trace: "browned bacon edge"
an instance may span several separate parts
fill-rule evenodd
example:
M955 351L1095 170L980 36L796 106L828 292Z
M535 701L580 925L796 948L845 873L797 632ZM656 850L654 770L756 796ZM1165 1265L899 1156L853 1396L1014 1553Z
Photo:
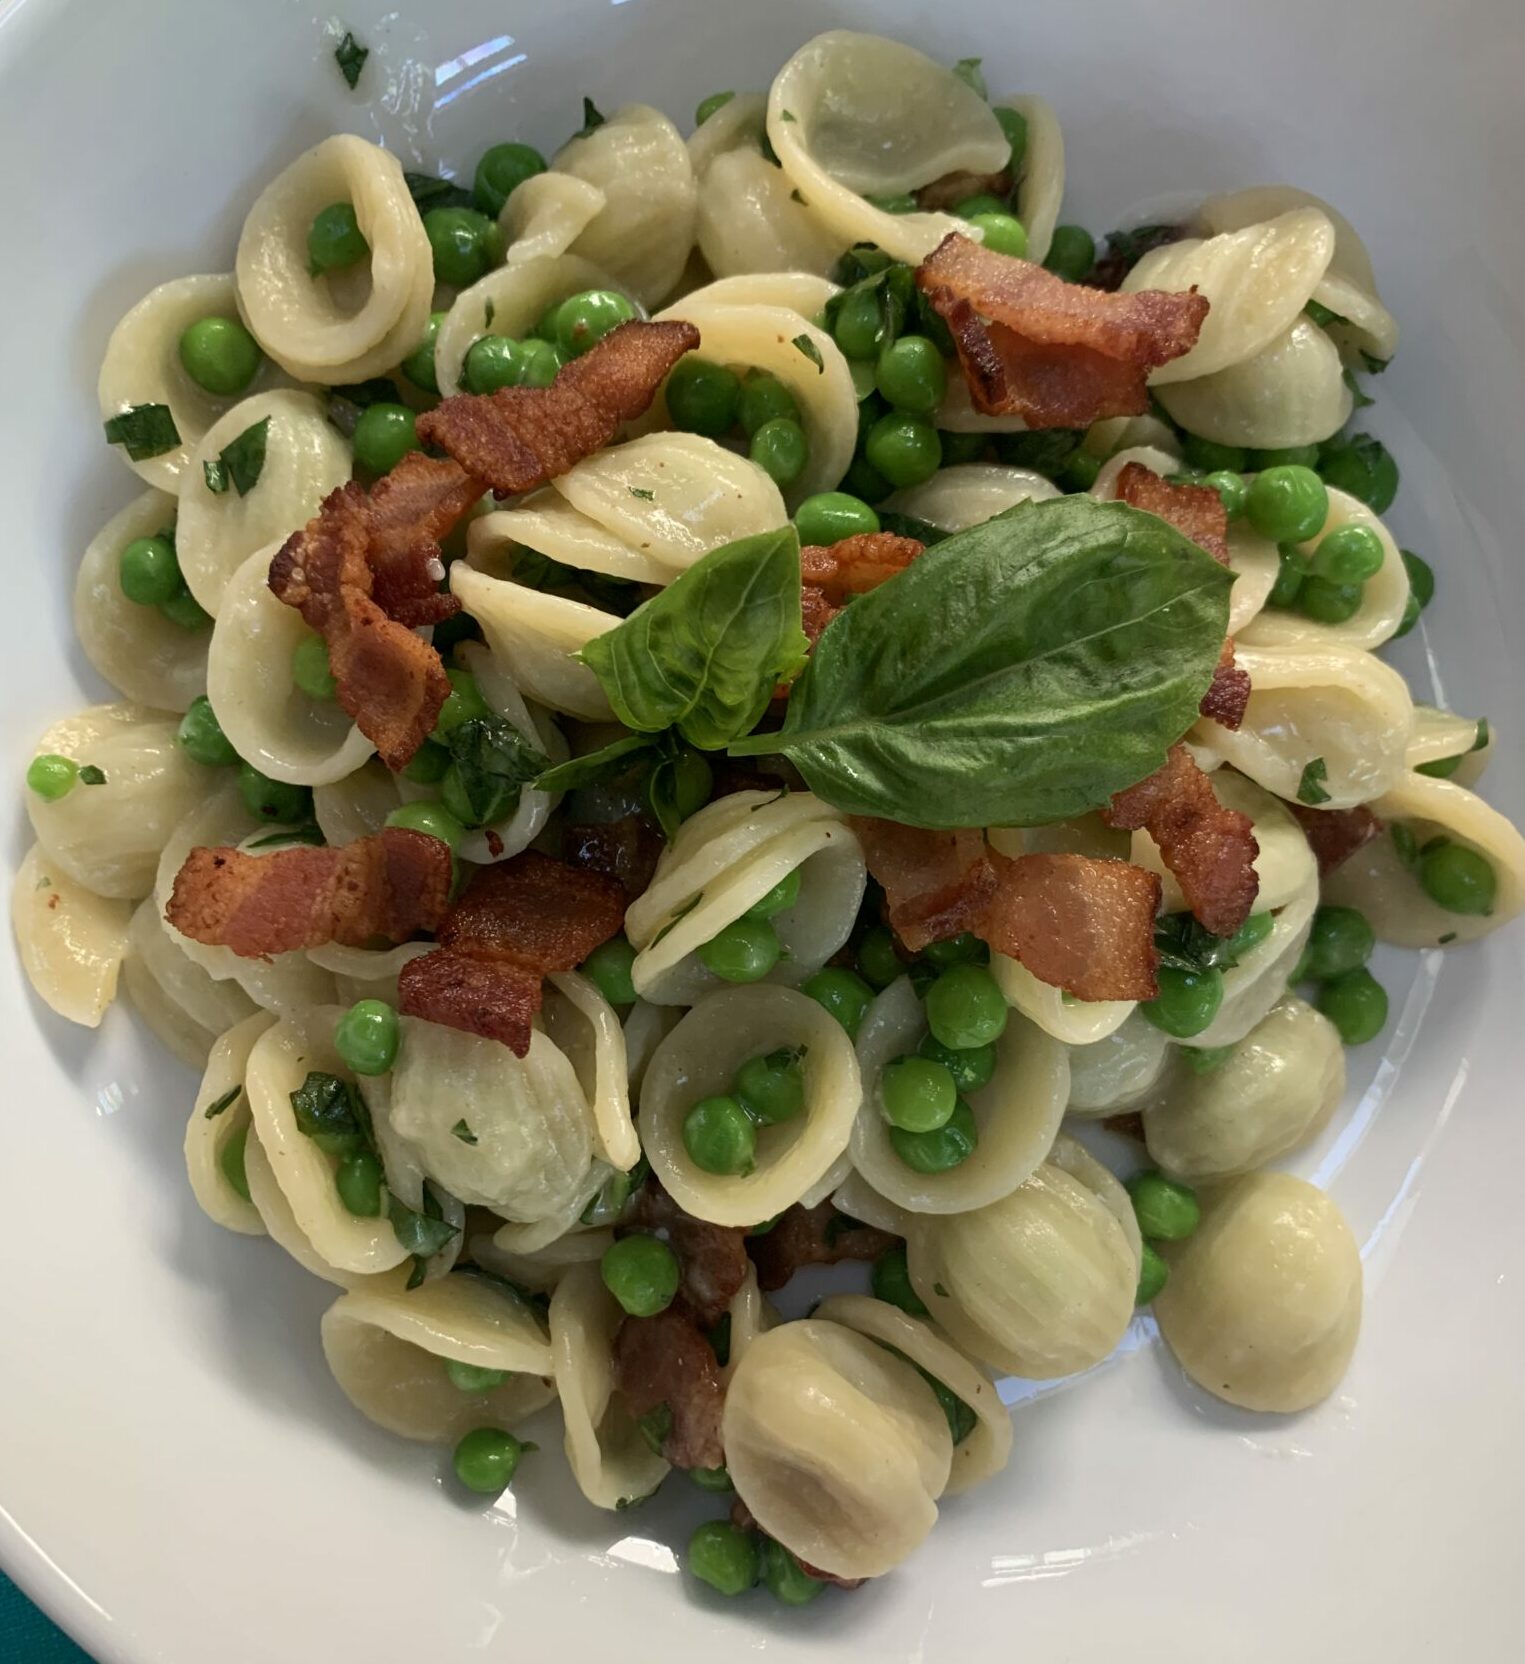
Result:
M672 1419L660 1450L665 1460L682 1469L714 1469L724 1464L721 1428L725 1391L713 1345L687 1312L671 1308L651 1317L625 1317L616 1334L613 1349L614 1384L628 1413L637 1420L665 1407Z
M1295 802L1286 802L1286 806L1302 827L1315 856L1321 878L1333 871L1365 844L1380 833L1384 823L1366 806L1329 810L1311 809Z
M873 1260L900 1240L895 1236L846 1217L829 1200L808 1208L799 1203L789 1207L769 1231L748 1240L745 1248L757 1270L759 1287L766 1292L784 1287L798 1270L809 1265L838 1263L845 1260Z
M905 568L923 553L925 545L914 539L883 531L855 534L828 546L810 545L801 550L802 600L802 625L812 646L851 596L867 593Z

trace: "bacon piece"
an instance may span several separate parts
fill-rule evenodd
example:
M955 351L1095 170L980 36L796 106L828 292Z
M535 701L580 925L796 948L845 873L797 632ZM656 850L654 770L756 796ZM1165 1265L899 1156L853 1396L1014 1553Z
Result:
M849 1591L859 1588L866 1580L845 1578L811 1565L795 1556L798 1563L807 1576ZM744 1532L762 1532L755 1515L738 1496L731 1505L730 1514L731 1523Z
M802 627L812 649L826 628L842 609L840 605L831 602L822 590L810 584L803 584L802 589ZM777 697L786 697L788 689L786 685L780 684Z
M255 958L333 943L362 948L379 939L401 944L420 931L434 930L446 912L452 878L451 854L441 840L401 828L391 828L338 847L297 846L258 856L230 848L192 848L177 874L165 917L184 936L207 945L224 946L240 957Z
M783 1287L801 1267L818 1264L835 1264L845 1260L873 1260L900 1240L893 1235L861 1223L839 1212L828 1199L809 1209L799 1203L789 1207L769 1231L748 1241L747 1249L757 1269L759 1288L769 1292Z
M613 1349L614 1384L631 1416L639 1419L665 1407L671 1414L671 1426L662 1444L661 1455L676 1468L718 1468L725 1462L720 1430L725 1393L713 1345L687 1314L671 1308L649 1318L626 1317L616 1334Z
M1252 688L1249 674L1235 663L1234 639L1230 635L1225 640L1212 680L1199 705L1200 714L1231 730L1238 730L1243 720Z
M1082 427L1105 417L1144 413L1148 407L1146 379L1148 371L1185 354L1195 343L1209 306L1204 296L1153 291L1113 295L1067 282L1035 264L994 252L954 232L916 270L916 282L951 329L975 407L987 415L1020 415L1030 428Z
M650 1231L666 1239L679 1260L681 1279L677 1298L682 1308L707 1330L720 1320L745 1281L750 1267L742 1229L722 1226L690 1217L655 1181L650 1181L636 1195L621 1225L625 1228Z
M623 922L625 895L616 881L528 849L510 860L480 868L438 927L438 948L407 963L399 978L400 1009L404 1013L500 1041L522 1058L529 1049L533 1017L541 1007L543 974L574 969L597 946L619 932Z
M1161 893L1159 876L1129 863L1068 853L1029 854L999 863L999 883L979 922L977 933L995 950L1017 960L1039 980L1087 1000L1148 1000L1158 992L1153 931Z
M1146 253L1191 235L1191 228L1183 224L1158 224L1141 227L1129 232L1107 233L1105 250L1096 260L1086 280L1090 286L1109 292L1117 292L1128 273Z
M1007 167L995 173L983 174L962 170L947 174L918 189L914 194L918 207L925 211L948 211L974 196L991 195L1004 199L1009 196L1013 185L1011 170Z
M444 570L439 541L481 495L484 487L453 462L438 460L412 452L368 493L355 481L337 489L324 500L316 517L287 540L270 565L269 587L277 598L300 611L306 623L326 640L338 701L394 771L405 766L431 731L450 688L438 653L412 631L455 614L460 602L438 590Z
M700 344L699 330L686 321L630 321L614 329L580 357L567 364L548 387L507 387L488 395L454 395L416 420L421 443L438 445L501 495L525 492L571 469L575 464L610 443L621 425L644 413L676 361Z
M981 830L933 831L867 817L851 817L849 823L861 842L869 870L885 890L888 922L907 948L916 953L928 944L974 928L997 887L997 872Z
M1312 809L1294 802L1286 802L1285 806L1299 822L1315 855L1321 877L1334 870L1361 847L1381 832L1384 823L1366 806L1329 810Z
M1253 863L1258 851L1250 817L1220 805L1209 779L1183 745L1175 745L1160 770L1113 798L1103 817L1108 825L1125 830L1146 829L1159 847L1164 862L1178 882L1192 912L1207 929L1221 936L1233 935L1248 917L1259 889Z
M628 904L642 894L649 885L665 843L657 824L645 814L631 813L608 822L571 824L563 829L562 856L573 865L618 881L624 890Z
M882 531L855 534L828 546L808 546L801 550L802 583L820 589L830 601L841 603L848 595L863 595L903 570L924 552L925 546L917 539Z
M1230 564L1227 537L1228 519L1222 499L1213 487L1171 482L1140 463L1129 461L1119 473L1115 486L1117 500L1160 517L1205 550L1222 566Z

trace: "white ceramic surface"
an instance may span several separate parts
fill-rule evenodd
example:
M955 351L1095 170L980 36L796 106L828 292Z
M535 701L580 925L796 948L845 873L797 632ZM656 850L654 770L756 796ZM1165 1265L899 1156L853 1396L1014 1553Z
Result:
M1525 1493L1525 1233L1521 1229L1520 1003L1525 931L1450 956L1381 956L1395 1017L1381 1044L1354 1054L1350 1102L1299 1170L1332 1187L1365 1248L1367 1323L1352 1371L1334 1401L1293 1420L1240 1415L1187 1387L1141 1319L1116 1359L1082 1381L1024 1397L1007 1474L947 1509L927 1548L880 1587L797 1611L710 1599L678 1573L672 1550L705 1502L683 1492L621 1517L582 1506L553 1450L527 1461L515 1497L486 1510L441 1485L439 1459L363 1424L326 1375L316 1325L328 1293L266 1243L222 1235L194 1207L179 1158L192 1081L120 1010L95 1038L67 1028L29 995L9 947L0 955L6 1270L0 1278L0 1561L108 1664L459 1664L478 1657L813 1658L1205 1661L1515 1659L1521 1656L1520 1504ZM347 0L344 21L375 49L358 95L347 94L329 56L337 22L299 0L0 0L0 294L7 400L0 473L9 632L0 668L10 780L48 719L100 692L71 637L66 597L89 535L141 487L101 442L92 386L111 322L155 281L226 268L251 196L288 158L336 128L384 138L411 164L468 166L487 141L525 136L549 150L577 123L581 96L661 104L682 122L712 88L762 86L797 43L832 22L897 33L948 59L983 52L991 86L1043 92L1059 109L1070 157L1066 217L1102 229L1139 207L1284 178L1331 198L1365 234L1405 341L1372 415L1405 469L1394 527L1438 569L1439 602L1393 657L1417 684L1497 723L1502 740L1487 791L1518 818L1525 805L1519 460L1525 449L1524 23L1517 0L1281 0L1265 7L1211 0L1102 0L1020 9L989 0L433 0L399 12L379 0ZM7 821L12 861L26 845L19 803Z

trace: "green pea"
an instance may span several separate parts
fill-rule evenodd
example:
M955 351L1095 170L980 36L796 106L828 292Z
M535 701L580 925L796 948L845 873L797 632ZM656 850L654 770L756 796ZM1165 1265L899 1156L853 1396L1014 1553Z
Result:
M932 341L924 335L904 335L883 349L878 355L875 378L877 389L892 407L915 415L928 416L940 406L947 389L947 368L944 359Z
M855 457L841 483L844 488L870 504L880 503L890 495L892 488L889 483L860 453Z
M27 788L45 801L56 801L66 796L78 782L79 764L58 754L42 754L33 758L26 772Z
M369 254L369 246L359 227L355 209L350 202L336 202L322 209L314 218L308 231L307 244L310 268L314 275L347 268L356 264Z
M967 1049L946 1046L932 1034L927 1034L918 1045L918 1054L945 1067L951 1075L960 1094L975 1091L989 1083L995 1073L996 1051L993 1042Z
M1056 480L1064 490L1072 492L1088 492L1099 475L1101 464L1099 460L1084 449L1076 449L1059 469Z
M555 381L564 361L558 347L537 337L519 342L520 384L527 387L548 387Z
M1152 1245L1145 1241L1142 1247L1141 1267L1136 1296L1136 1305L1148 1305L1163 1289L1169 1277L1169 1265Z
M1295 544L1283 542L1278 548L1279 568L1276 579L1267 597L1268 606L1288 611L1296 606L1307 575L1307 564Z
M1095 264L1096 250L1094 239L1083 227L1072 225L1060 225L1055 228L1044 263L1045 267L1067 281L1077 283L1083 280Z
M312 818L312 794L310 788L273 780L244 761L239 768L238 783L241 797L250 814L264 822L282 825L298 825Z
M1300 446L1255 450L1250 453L1250 460L1246 466L1255 471L1261 471L1277 466L1293 465L1310 468L1316 468L1320 455L1320 447L1314 443Z
M182 333L178 348L180 361L187 374L200 386L218 397L229 397L244 391L259 370L263 355L253 336L237 319L221 316L212 316L195 321Z
M842 296L833 327L833 336L844 356L850 360L875 360L887 342L884 335L885 321L877 289L868 287L855 287Z
M1313 575L1337 585L1360 585L1379 572L1384 560L1383 544L1375 531L1364 525L1348 524L1329 533L1320 540L1311 559L1310 568Z
M929 943L923 951L923 957L937 969L941 971L958 964L971 963L983 964L988 963L989 951L985 943L970 932L964 931L954 936Z
M389 402L378 402L367 407L358 418L352 440L355 459L361 467L377 475L387 474L410 452L419 448L413 412L403 405Z
M401 362L400 368L404 376L420 390L437 395L440 391L437 376L435 351L439 328L446 314L442 311L431 313L420 342Z
M929 1175L950 1170L970 1157L978 1145L978 1129L970 1106L960 1097L949 1122L932 1132L912 1132L896 1127L888 1129L891 1144L900 1160L915 1171Z
M958 1050L984 1046L993 1042L1004 1032L1009 1016L1009 1008L993 975L983 966L965 962L944 971L928 990L925 999L927 1021L933 1036L951 1049Z
M697 950L701 962L714 974L729 982L746 983L760 980L772 970L780 957L781 947L775 930L769 921L742 917L723 927L710 941L703 944Z
M794 517L801 545L827 547L850 536L878 532L880 528L879 517L868 503L845 492L834 491L814 494L801 503Z
M1399 472L1396 462L1380 441L1367 434L1358 434L1348 438L1337 438L1326 443L1320 451L1319 472L1327 485L1347 492L1379 515L1385 513L1395 499L1399 483Z
M159 535L132 539L123 548L118 558L119 582L124 595L136 605L160 606L176 594L183 581L175 549L169 538Z
M701 126L713 115L735 97L734 91L720 91L707 96L697 107L695 117L695 127Z
M1220 1068L1233 1054L1235 1048L1231 1045L1203 1048L1184 1047L1178 1048L1181 1061L1197 1075L1206 1075Z
M451 765L450 753L445 747L431 740L425 740L408 764L401 771L402 777L415 784L432 785L440 783Z
M207 696L201 695L194 700L182 718L177 731L177 741L194 761L208 767L230 767L239 761L237 753L223 731Z
M953 1115L958 1099L957 1089L950 1070L930 1059L908 1055L888 1063L883 1069L879 1090L881 1113L890 1126L914 1133L932 1132L946 1125Z
M475 283L486 274L492 264L491 253L496 226L483 214L473 209L457 207L436 207L423 215L423 225L431 247L435 277L439 283L462 289Z
M857 962L860 973L874 988L884 988L905 973L907 967L896 950L894 936L886 926L876 926L865 934L857 949Z
M1303 615L1314 621L1332 625L1348 621L1360 608L1363 597L1362 585L1354 584L1334 584L1321 577L1308 576L1298 592L1297 605Z
M1195 1192L1155 1171L1146 1171L1129 1178L1127 1186L1142 1235L1151 1240L1178 1241L1190 1236L1200 1223L1201 1211Z
M1448 841L1438 841L1422 849L1418 860L1417 875L1422 888L1432 901L1447 911L1461 915L1487 916L1494 910L1497 882L1494 867L1483 855L1465 845Z
M348 1068L358 1075L375 1076L387 1073L395 1063L400 1041L400 1026L395 1008L381 1000L368 997L351 1006L337 1024L334 1039L335 1048Z
M1273 932L1275 922L1273 914L1268 911L1250 914L1239 929L1229 939L1229 955L1236 960L1241 959L1265 941Z
M702 1490L713 1492L728 1492L735 1489L726 1466L722 1465L715 1468L694 1468L687 1470L690 1480Z
M865 980L854 972L843 967L827 967L809 977L801 986L801 992L813 999L838 1021L851 1038L856 1038L863 1017L874 996L874 991Z
M753 1536L727 1520L712 1520L700 1524L690 1537L687 1558L688 1568L695 1577L726 1596L737 1596L754 1586L759 1576L759 1556Z
M414 831L437 838L446 843L454 854L467 831L463 823L440 803L422 800L401 804L387 815L385 825Z
M914 196L907 193L885 194L868 194L865 199L874 207L883 212L896 215L911 213L917 211L918 205Z
M219 1158L219 1166L225 1179L237 1194L248 1203L251 1199L246 1167L246 1150L249 1127L245 1125L232 1134L223 1145Z
M1241 474L1248 468L1248 452L1242 447L1221 444L1193 434L1184 434L1183 447L1186 463L1203 473L1223 471Z
M335 1171L336 1190L345 1209L354 1217L373 1218L381 1214L381 1191L384 1175L380 1161L371 1151L362 1149L347 1154L341 1158Z
M604 998L612 1005L630 1005L637 997L631 974L636 952L625 936L620 935L605 942L593 950L581 967L582 972L592 980Z
M1248 482L1239 473L1228 471L1214 471L1204 475L1198 483L1217 491L1222 501L1229 521L1236 520L1244 514L1249 492Z
M1025 229L1018 218L1004 212L984 212L971 217L969 224L981 232L984 246L996 253L1023 259L1027 252L1027 237Z
M636 306L625 296L613 290L591 290L572 296L562 303L556 314L555 343L567 360L583 354L614 329L638 316Z
M1011 148L1011 152L1007 165L1014 176L1019 178L1028 140L1028 125L1026 119L1020 111L1008 106L994 106L992 112L996 117Z
M454 1387L461 1392L474 1395L491 1391L503 1385L509 1378L509 1371L480 1366L447 1357L443 1362L446 1376Z
M494 219L498 217L512 192L527 179L548 170L544 156L531 146L516 142L504 142L492 146L483 153L476 166L473 183L473 195L479 210Z
M637 1233L619 1239L606 1250L601 1261L601 1279L624 1311L633 1316L651 1316L665 1309L676 1296L680 1275L678 1262L671 1248L656 1237L645 1233Z
M804 1078L799 1056L786 1049L751 1057L738 1069L733 1086L734 1099L745 1112L755 1120L771 1125L794 1119L803 1109L805 1101Z
M877 421L867 436L864 449L868 461L893 487L903 489L923 482L936 473L941 464L941 443L937 429L926 419L906 413L894 412Z
M1366 968L1362 967L1347 972L1325 983L1318 991L1316 1007L1333 1022L1346 1046L1363 1044L1376 1036L1386 1024L1388 1012L1388 997L1385 990Z
M764 1538L761 1547L761 1580L770 1593L782 1604L789 1606L804 1606L817 1598L826 1584L805 1572L796 1557L782 1545L770 1538Z
M769 919L795 906L798 901L801 887L801 870L797 866L761 897L747 908L744 916L753 919Z
M191 632L209 629L213 621L211 617L200 605L183 582L170 598L159 605L159 610L164 617L181 629Z
M967 219L972 219L981 214L1006 214L1009 207L1004 200L990 193L980 193L963 200L952 209L956 216Z
M797 423L801 421L799 406L792 392L780 379L766 372L754 371L742 381L737 417L744 432L749 438L768 422L780 418L786 418Z
M465 670L449 669L446 674L451 686L451 691L444 701L432 735L441 740L467 721L488 717L492 713L473 675Z
M717 439L729 432L737 422L741 400L741 379L726 366L690 354L679 361L667 379L665 393L669 415L677 428Z
M695 749L683 749L674 760L672 776L672 794L673 806L680 820L684 820L695 813L709 801L713 788L713 771L703 755Z
M714 1095L700 1100L687 1112L682 1125L683 1143L691 1159L705 1172L723 1175L738 1175L750 1172L755 1165L757 1129L746 1110L734 1096Z
M1325 981L1365 965L1373 950L1375 941L1373 929L1364 914L1354 908L1330 905L1318 907L1299 970L1303 976Z
M480 1427L468 1432L456 1445L453 1455L453 1468L458 1479L468 1490L481 1495L498 1495L510 1485L523 1455L536 1447L532 1444L523 1443L511 1433L494 1427Z
M982 433L960 433L947 430L939 430L944 466L949 467L962 464L981 462L987 459L989 448L989 435Z
M1433 599L1435 584L1434 571L1425 560L1413 552L1405 549L1400 553L1408 578L1410 590L1403 617L1393 639L1406 635L1413 629L1423 611Z
M803 428L799 423L788 418L776 418L762 425L751 438L749 456L780 486L788 485L801 475L809 459L809 445Z
M463 378L466 391L480 395L489 394L501 388L519 385L522 379L522 356L519 343L503 335L489 334L477 339L468 350L463 364Z
M309 633L299 642L292 655L291 670L293 684L303 693L315 701L323 702L334 699L337 684L331 670L328 649L324 639L315 633Z
M1328 499L1324 483L1311 469L1292 465L1272 468L1257 475L1250 486L1246 502L1246 513L1252 527L1263 536L1278 542L1306 542L1318 535L1327 517Z
M876 1298L895 1306L913 1316L922 1317L929 1315L928 1309L917 1294L909 1277L906 1245L900 1241L888 1249L873 1262L870 1277L871 1291Z
M1189 1038L1205 1030L1215 1017L1223 999L1223 978L1219 971L1192 972L1162 964L1157 973L1159 991L1156 998L1141 1005L1140 1009L1147 1020L1167 1034L1177 1038Z

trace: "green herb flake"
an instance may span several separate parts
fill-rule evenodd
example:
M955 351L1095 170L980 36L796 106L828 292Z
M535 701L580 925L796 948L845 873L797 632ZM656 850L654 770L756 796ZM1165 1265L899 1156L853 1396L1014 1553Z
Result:
M670 1405L664 1401L645 1414L637 1418L637 1426L643 1438L653 1453L660 1456L666 1441L673 1429L674 1415Z
M582 100L583 110L583 125L577 132L576 137L587 137L607 121L590 97L584 96Z
M452 1135L463 1143L475 1147L479 1141L477 1136L471 1129L463 1117L452 1128Z
M702 890L682 905L656 934L648 946L655 947L691 912L699 905L703 897Z
M359 44L352 31L347 30L332 54L346 83L351 90L356 88L365 63L369 55L369 49Z
M109 444L122 445L131 461L148 460L174 450L181 444L181 438L169 407L162 404L136 405L104 422L104 433Z
M1304 312L1311 320L1322 328L1326 328L1333 324L1349 324L1349 319L1335 312L1315 299L1310 298L1305 304Z
M1213 970L1227 971L1239 963L1231 947L1232 938L1217 935L1207 929L1189 912L1165 914L1156 921L1154 940L1161 963L1174 969L1197 974Z
M631 496L644 501L654 501L656 495L652 489L632 487L628 488Z
M507 718L495 715L471 719L452 730L446 740L461 791L470 807L473 825L484 826L503 820L517 809L523 788L550 769L550 759L528 741Z
M1486 749L1490 743L1491 733L1488 719L1485 717L1478 720L1474 742L1469 751L1474 752Z
M1453 931L1441 935L1437 940L1437 946L1443 946L1448 945L1457 939L1457 933Z
M933 1284L933 1290L936 1295L941 1298L950 1298L947 1290L939 1281Z
M333 1074L322 1071L309 1071L301 1087L289 1094L298 1129L309 1138L363 1138L366 1119L355 1085Z
M1370 407L1375 403L1374 399L1366 393L1357 380L1354 371L1347 367L1342 371L1342 379L1352 395L1353 409L1358 410Z
M226 467L220 459L203 461L203 474L206 487L213 495L225 494L230 484Z
M432 209L444 207L457 208L474 206L474 198L470 191L450 180L437 176L416 172L404 171L404 182L421 215Z
M805 199L797 188L790 192L790 200L795 203L805 206Z
M790 111L786 109L781 112L781 121L792 124L796 122L796 116Z
M818 374L824 374L824 361L818 346L808 334L803 333L791 339L791 344L802 354L815 365Z
M235 1084L210 1104L203 1113L205 1119L210 1120L217 1118L233 1105L241 1095L243 1090L242 1084Z
M982 72L982 57L966 57L958 61L953 67L953 73L982 99L988 99L988 88Z
M549 792L563 792L602 782L621 774L634 767L638 760L638 755L653 750L653 741L650 735L634 733L623 736L597 751L573 758L542 773L534 781L535 788Z
M387 1216L399 1244L419 1261L427 1261L439 1253L459 1234L458 1227L430 1214L429 1208L433 1198L425 1191L425 1211L414 1210L389 1191L386 1200Z
M484 304L484 327L490 329L494 321L496 309L494 301L489 297Z
M1383 373L1391 362L1390 358L1382 358L1368 352L1363 349L1360 354L1365 368L1368 373L1377 374Z
M242 432L220 452L218 462L226 483L231 483L240 497L247 496L257 484L262 474L266 459L268 438L271 418L265 417Z
M1330 793L1324 789L1323 783L1327 778L1327 765L1324 758L1318 757L1311 760L1303 769L1296 792L1297 800L1305 805L1316 806L1330 801Z

